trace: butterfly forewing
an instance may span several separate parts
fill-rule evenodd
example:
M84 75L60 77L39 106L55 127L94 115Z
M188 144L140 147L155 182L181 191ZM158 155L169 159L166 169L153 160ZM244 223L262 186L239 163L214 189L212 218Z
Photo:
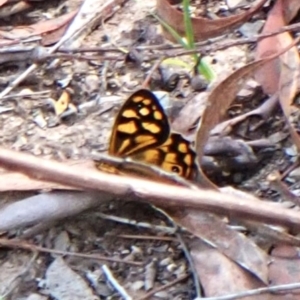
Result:
M130 96L119 111L113 129L110 142L109 154L119 156L130 156L141 151L158 146L164 143L168 138L170 131L168 120L161 105L155 95L151 92L145 89L141 89Z

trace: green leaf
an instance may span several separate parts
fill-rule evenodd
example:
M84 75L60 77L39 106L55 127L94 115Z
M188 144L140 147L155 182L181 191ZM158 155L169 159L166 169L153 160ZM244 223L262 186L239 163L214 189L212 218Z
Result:
M175 30L168 24L158 16L152 13L151 13L154 18L170 33L177 42L177 43L181 44L184 49L189 50L196 49L195 44L194 35L191 16L190 15L190 0L183 0L183 11L184 19L185 33L186 37L183 37ZM216 77L214 72L208 63L203 60L203 58L200 59L200 55L195 53L191 55L194 61L197 66L197 71L204 76L205 79L209 82L213 81ZM177 59L179 60L173 60L171 64L187 68L187 64L182 61L183 60ZM168 59L163 61L168 64Z
M214 71L206 60L205 58L201 58L199 65L197 67L199 73L202 74L207 81L211 82L216 79L216 75Z
M163 60L162 64L165 65L178 66L183 68L186 69L190 70L191 69L189 64L183 61L182 59L174 57L175 58L168 58L164 60Z
M190 14L190 1L188 0L183 0L183 8L184 22L186 38L187 38L188 49L195 49L194 35L191 17Z

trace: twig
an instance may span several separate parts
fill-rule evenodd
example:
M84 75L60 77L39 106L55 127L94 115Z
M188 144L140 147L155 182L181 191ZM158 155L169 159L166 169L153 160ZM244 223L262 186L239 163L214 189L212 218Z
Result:
M189 277L188 273L179 277L173 281L169 282L169 283L164 285L149 292L141 297L140 297L136 300L143 300L150 299L150 297L161 291L165 290L182 281Z
M246 297L258 295L271 292L270 293L287 291L291 291L296 289L300 289L300 283L294 283L290 284L286 284L261 288L245 291L246 292L237 293L225 296L215 297L208 297L204 299L206 300L227 300L240 299ZM199 298L195 298L194 300L200 300Z
M283 208L275 207L272 204L265 201L260 201L252 195L253 201L246 200L234 195L221 192L203 189L191 189L169 184L164 184L149 180L132 177L119 176L102 172L89 168L83 169L77 166L69 166L66 164L51 160L44 159L20 152L5 149L0 147L0 163L3 168L14 169L36 179L49 181L85 189L89 189L97 191L103 191L120 196L124 201L129 194L132 200L134 194L137 201L147 201L159 206L178 207L182 209L188 207L225 215L239 219L249 219L262 222L283 225L295 230L300 228L300 216L298 212ZM99 204L101 203L101 199L99 199Z
M102 162L111 166L114 166L123 170L127 169L133 172L132 170L138 170L139 177L151 178L159 177L161 181L165 182L172 183L187 187L191 189L197 189L197 186L193 183L174 173L167 172L164 170L154 165L147 164L137 161L132 160L129 158L121 158L97 153L97 154L93 153L90 157L96 161Z
M148 87L151 80L151 78L153 74L157 69L165 58L164 57L160 57L152 67L147 76L142 84L143 89Z
M50 96L50 90L43 90L45 91L40 91L29 93L21 93L8 95L2 98L6 100L8 99L25 98L35 98L42 99L40 98L44 97L46 98Z
M102 268L103 271L107 278L107 279L111 284L119 293L125 300L131 300L133 299L119 283L113 275L109 268L105 265L103 265Z
M235 46L237 46L250 43L254 43L262 39L266 38L283 33L287 31L299 31L300 27L300 22L288 26L284 26L278 30L273 32L260 34L255 36L243 39L236 40L224 42L225 43L219 44L213 43L213 46L210 46L202 47L190 50L185 50L178 52L174 52L171 54L164 53L166 57L173 56L181 56L199 53L203 55L216 51L218 51Z
M200 298L202 294L199 278L198 274L191 256L189 251L179 231L180 228L170 215L163 210L155 207L153 208L157 210L165 216L173 226L176 231L176 236L182 248L182 250L189 264L193 278L197 297Z
M109 65L107 60L105 59L103 63L103 67L101 71L101 89L100 87L101 94L104 94L106 92L107 88L107 73Z
M267 121L270 115L275 108L279 100L278 95L277 93L273 95L259 106L257 108L228 120L221 122L214 127L211 132L211 135L220 135L226 133L224 132L229 133L235 125L239 123L252 116L260 116L265 120L263 121Z
M300 27L300 22L290 25L281 27L280 29L273 32L267 33L263 33L256 35L252 37L245 38L241 38L237 40L233 40L227 41L223 43L217 43L215 38L195 43L196 49L190 50L182 50L182 45L172 45L168 44L158 45L144 45L135 47L136 50L145 51L164 51L163 53L168 57L172 57L178 55L188 55L194 53L201 53L203 54L221 50L232 47L256 42L259 40L283 33L289 31L299 31ZM85 47L75 49L59 49L58 52L67 53L83 53L94 52L98 53L113 52L124 53L120 49L112 47L91 47L89 48ZM150 56L151 59L155 59L162 56L155 53L153 56ZM174 52L174 50L178 50L179 48L180 52Z
M100 255L90 254L86 254L73 252L57 250L34 245L29 243L22 240L14 240L16 239L11 240L0 238L0 245L7 247L14 248L20 248L25 250L36 251L45 253L49 253L61 255L67 255L84 258L95 259L106 261L122 263L138 266L143 266L144 264L145 263L139 262L128 261L124 260L115 258L111 258Z
M291 192L287 185L283 182L281 180L281 176L278 171L273 171L267 176L267 180L269 184L270 189L274 190L279 193L282 198L286 201L290 201L296 205L300 205L300 198Z
M134 220L127 219L115 216L107 215L103 213L99 212L97 212L96 215L103 219L109 220L121 223L135 226L149 229L167 233L170 234L175 234L173 233L177 230L176 229L169 227L164 226L154 225L148 223L142 222L138 222Z
M166 236L159 236L143 235L139 235L121 234L116 235L114 234L108 233L105 235L111 236L115 236L126 239L144 240L151 240L162 241L173 242L177 242L177 239L172 237Z
M41 193L18 201L14 201L0 208L0 231L6 231L22 227L31 226L37 224L43 224L60 220L77 214L83 211L99 205L99 196L104 201L108 201L113 198L111 195L88 192L77 192L68 190L68 192L58 191L46 193Z
M184 254L189 264L193 278L194 283L196 292L197 298L201 298L202 292L198 274L196 269L192 258L190 254L190 252L185 243L180 233L176 233L176 236L180 243Z

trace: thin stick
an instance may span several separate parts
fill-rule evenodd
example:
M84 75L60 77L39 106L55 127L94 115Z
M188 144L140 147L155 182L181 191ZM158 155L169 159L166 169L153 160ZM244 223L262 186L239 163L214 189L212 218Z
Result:
M182 250L189 264L193 278L194 283L196 292L197 298L201 298L202 292L199 277L189 250L186 245L180 233L176 233L176 236L180 243L182 248Z
M180 243L183 252L189 264L190 268L193 278L197 297L200 298L202 294L201 287L198 274L188 248L187 247L179 231L180 228L170 215L163 210L154 206L152 207L164 215L171 223L176 231L175 235Z
M51 253L61 255L68 255L77 257L93 259L97 259L105 261L115 262L129 264L137 266L143 266L144 264L145 263L128 261L120 259L106 257L101 255L90 254L86 254L73 252L57 250L47 248L28 243L21 240L11 240L0 238L0 245L7 247L14 248L20 248L25 250L36 251L46 253Z
M166 57L160 57L152 67L143 83L142 82L142 87L145 88L147 88L148 87L151 80L151 78L153 74L157 69L165 58Z
M40 180L46 180L79 188L103 191L117 195L123 199L127 196L136 196L135 201L147 201L159 206L178 207L181 209L188 207L225 215L236 218L247 219L268 223L283 225L295 230L300 228L300 216L298 212L291 210L275 206L265 201L260 201L252 195L244 199L235 195L222 192L203 189L191 189L174 185L159 183L154 181L132 177L119 176L98 171L99 170L89 168L83 169L77 166L71 166L51 160L47 160L24 153L5 149L0 147L0 165L4 168L13 169ZM101 199L98 200L100 205Z
M153 240L160 241L173 242L177 242L177 239L172 237L160 236L142 235L138 235L122 234L116 235L108 233L105 235L114 236L115 236L126 239L144 240Z
M195 43L196 49L190 50L182 50L182 45L172 45L168 44L158 45L153 45L139 46L135 47L136 50L145 51L163 51L164 55L168 57L173 57L177 55L181 56L196 53L203 53L201 54L210 53L213 51L217 51L232 47L246 44L255 43L260 40L289 31L299 31L300 27L300 22L294 24L282 27L274 32L257 34L252 37L245 38L241 38L236 40L231 40L221 43L217 43L216 40L217 38L208 39L205 41ZM67 53L82 53L97 52L95 53L115 52L124 53L120 49L112 47L81 47L83 48L71 49L59 49L58 52ZM152 59L157 58L157 53L149 57ZM178 50L179 48L180 52L174 52L174 50ZM159 57L162 55L160 53Z
M111 284L119 293L125 300L131 300L133 299L119 283L113 275L109 268L105 265L104 266L103 264L102 269L105 274L107 278L107 279Z
M164 285L149 292L143 296L137 299L138 300L143 300L150 299L150 297L161 291L165 290L182 281L189 277L188 273L179 277L173 281L169 282L169 283Z
M204 299L206 300L229 300L245 298L246 297L258 295L271 292L276 292L291 291L296 289L300 289L300 283L293 283L291 284L286 284L261 288L245 291L246 292L237 293L225 296L215 297L208 297ZM195 298L194 300L200 300L199 298ZM280 298L284 299L284 296Z
M161 232L164 232L170 234L174 234L176 230L177 229L175 229L171 227L157 225L153 225L149 223L142 222L138 222L134 220L130 219L127 219L115 216L107 215L100 212L97 212L96 215L103 219L114 221L120 223L131 225L138 227L145 228Z

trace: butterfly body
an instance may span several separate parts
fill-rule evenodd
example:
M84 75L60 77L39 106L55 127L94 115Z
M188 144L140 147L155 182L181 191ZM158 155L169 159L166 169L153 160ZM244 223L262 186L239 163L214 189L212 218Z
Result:
M157 166L168 172L173 172L187 179L194 179L197 169L195 161L196 155L192 149L189 141L185 139L178 133L171 132L168 119L161 105L155 95L147 89L141 89L131 95L125 102L121 108L116 118L113 128L109 145L108 154L119 157L129 157L133 160Z

